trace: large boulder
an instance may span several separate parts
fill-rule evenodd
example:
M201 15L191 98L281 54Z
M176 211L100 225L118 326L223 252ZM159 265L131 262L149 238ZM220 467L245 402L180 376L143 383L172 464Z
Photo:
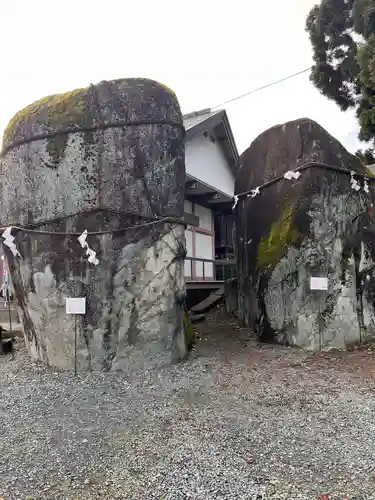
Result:
M87 314L77 317L78 335L77 368L97 370L125 370L132 367L160 366L182 358L187 353L183 325L184 280L183 263L185 251L184 226L179 220L183 215L185 170L184 165L184 132L179 104L173 92L159 83L145 79L120 79L61 94L46 97L22 110L12 119L4 134L1 162L0 217L2 226L19 226L44 232L12 231L18 249L23 258L15 257L4 244L28 351L35 358L62 368L71 368L74 364L74 317L65 314L65 297L86 297ZM84 230L88 231L87 243L97 254L99 265L91 264L77 238Z
M341 144L316 123L308 119L300 119L270 129L261 134L241 156L241 165L236 180L235 193L239 195L235 210L235 237L238 266L238 315L241 321L258 331L260 340L300 346L309 349L344 348L350 344L361 342L375 334L375 230L373 213L374 193L370 171L354 156L348 153ZM328 290L310 290L310 277L328 278ZM301 170L299 179L283 177L286 172L311 163L316 165ZM247 195L240 195L280 176L281 179Z

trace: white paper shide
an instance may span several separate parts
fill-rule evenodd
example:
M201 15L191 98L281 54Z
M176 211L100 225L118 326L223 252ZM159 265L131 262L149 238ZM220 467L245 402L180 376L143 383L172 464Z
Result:
M284 178L288 180L292 180L293 179L297 180L300 176L301 175L299 171L288 171L284 174Z
M88 255L88 262L94 264L96 267L99 263L99 261L96 257L96 252L90 248L86 240L88 235L88 233L86 229L78 238L79 243L81 244L82 248L86 248L86 255Z
M21 254L19 252L16 247L16 244L14 243L15 239L15 237L11 235L12 227L7 227L3 233L2 234L2 238L4 238L3 244L7 246L15 257L18 256L22 258Z

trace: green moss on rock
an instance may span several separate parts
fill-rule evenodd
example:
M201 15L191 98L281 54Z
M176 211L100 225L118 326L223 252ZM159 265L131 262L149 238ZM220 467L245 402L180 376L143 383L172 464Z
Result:
M287 205L284 210L279 220L278 220L272 224L268 235L261 240L258 247L257 262L259 268L265 268L271 266L275 266L285 254L287 247L296 244L300 237L300 234L293 225L293 213L295 209L295 205Z
M47 146L46 148L48 152L53 166L57 166L58 164L64 156L66 147L68 142L68 134L62 134L49 138L47 141Z
M77 123L81 124L85 114L86 106L83 97L87 89L78 89L66 93L47 96L29 105L18 112L9 122L4 132L3 139L3 147L7 142L11 142L15 127L23 125L28 119L38 123L38 118L43 115L44 120L46 117L52 130L57 126L60 128L77 125Z
M92 126L92 120L91 115L88 111L84 96L88 89L78 89L66 93L47 96L31 104L20 111L11 119L4 132L3 139L3 147L12 142L15 133L15 129L25 125L27 121L37 124L40 119L47 124L51 132L58 130L70 129L77 125L81 126ZM67 135L63 134L48 138L47 150L53 163L60 161L64 154L68 139Z
M159 83L160 86L173 97L177 100L177 96L175 92L172 89L165 85L161 83Z
M162 94L160 98L161 106L154 111L158 119L162 119L167 115L170 108L179 108L177 97L173 91L164 85L152 80L141 78L132 78L114 80L110 82L102 82L95 86L96 91L100 93L102 87L105 91L98 109L93 104L95 97L92 87L78 89L65 93L47 96L31 104L20 111L11 119L4 132L3 139L3 150L19 141L28 140L40 136L47 136L47 150L50 156L50 162L56 166L64 156L68 140L68 132L79 128L88 130L95 127L98 114L101 113L101 119L107 123L115 122L121 118L122 107L132 105L139 110L140 115L150 108L147 105L154 97L164 93L169 95L163 100ZM115 95L113 100L111 93Z
M367 167L365 167L366 169L366 175L369 177L374 177L374 175L371 170Z

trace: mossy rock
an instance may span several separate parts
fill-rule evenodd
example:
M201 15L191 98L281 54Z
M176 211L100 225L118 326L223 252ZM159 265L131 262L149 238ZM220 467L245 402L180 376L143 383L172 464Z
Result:
M191 350L196 341L194 329L192 324L190 320L189 314L186 311L184 314L184 332L187 346L188 350Z
M52 163L57 164L63 158L68 140L68 134L73 132L94 130L113 126L149 123L182 124L182 117L177 98L174 92L166 86L155 81L143 78L132 78L107 81L85 88L81 88L65 93L47 96L31 104L20 111L10 120L4 132L2 145L4 154L9 150L25 142L30 142L34 140L47 139L47 148Z
M372 171L366 166L364 166L366 175L370 178L375 177Z
M120 89L124 89L132 87L136 82L139 86L144 86L145 84L146 83L152 81L145 78L132 78L130 79L120 79L114 80L114 83L116 83ZM176 93L170 88L162 83L158 82L158 85L165 90L169 94L177 99Z
M331 331L329 324L333 316L331 301L335 305L341 295L347 300L346 294L350 287L344 286L346 270L353 274L352 255L360 264L362 247L367 248L373 262L374 233L371 215L367 212L373 204L374 192L373 182L365 191L363 179L359 180L362 189L353 191L350 180L352 171L373 178L372 172L357 157L351 154L333 137L314 121L304 118L273 127L260 134L242 154L236 178L235 194L244 193L268 183L255 197L241 197L235 209L235 240L238 274L238 321L254 328L260 340L312 347L320 345L320 334L326 330L328 342L340 342L334 321ZM310 293L309 276L329 276L329 295ZM285 173L302 165L318 164L302 170L298 179L286 179ZM363 311L358 289L371 285L357 278L357 293L358 307L352 311ZM353 322L351 318L342 330L354 332ZM358 312L359 329L363 322ZM367 303L373 301L373 291ZM340 266L340 252L342 248L342 262ZM327 321L321 311L326 311ZM320 300L325 305L321 309Z
M300 240L301 236L299 232L293 225L293 214L295 210L295 205L287 205L284 209L281 217L272 224L268 235L261 240L258 247L257 263L259 268L273 267L278 263L285 254L289 246L296 244Z

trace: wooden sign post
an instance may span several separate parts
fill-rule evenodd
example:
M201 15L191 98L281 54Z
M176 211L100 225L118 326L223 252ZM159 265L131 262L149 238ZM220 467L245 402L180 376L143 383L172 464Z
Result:
M75 350L74 354L75 376L77 375L77 315L86 315L86 297L78 298L70 298L66 297L66 314L74 315L75 319L75 329L74 338Z

